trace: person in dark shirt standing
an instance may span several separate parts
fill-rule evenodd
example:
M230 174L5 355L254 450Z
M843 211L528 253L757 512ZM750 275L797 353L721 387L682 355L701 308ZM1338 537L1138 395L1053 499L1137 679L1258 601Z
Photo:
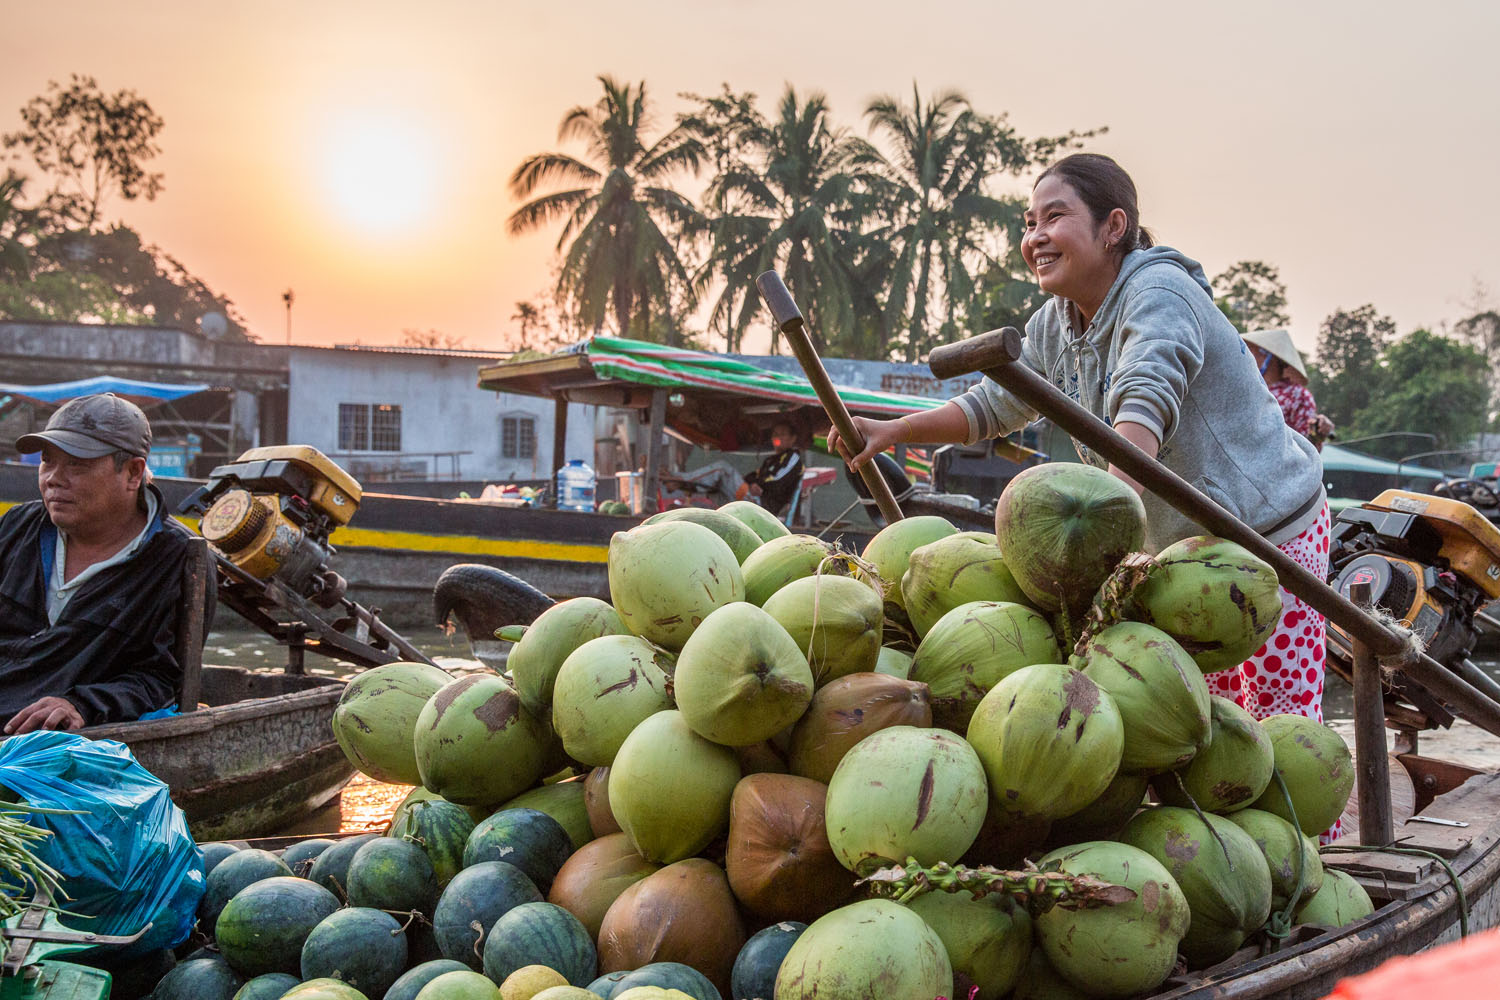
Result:
M41 452L38 481L42 500L15 506L0 517L0 714L6 735L43 729L68 730L108 722L129 720L174 705L183 670L173 654L182 574L190 533L168 517L162 496L149 482L147 461L152 435L146 415L131 402L109 393L73 399L55 412L43 431L19 438L16 449L24 454Z
M772 430L771 442L776 451L762 462L757 469L744 476L749 496L756 498L760 505L778 516L782 516L801 485L803 462L793 431L787 423L777 423Z

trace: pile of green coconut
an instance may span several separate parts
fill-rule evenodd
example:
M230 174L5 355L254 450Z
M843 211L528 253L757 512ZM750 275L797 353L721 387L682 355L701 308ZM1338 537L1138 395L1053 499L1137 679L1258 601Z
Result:
M1352 878L1322 865L1315 838L1341 816L1355 779L1350 751L1332 729L1297 715L1258 720L1229 700L1209 696L1203 673L1237 665L1265 643L1282 611L1273 569L1234 543L1204 535L1144 554L1144 508L1135 493L1108 474L1082 465L1052 464L1019 474L998 501L995 534L959 530L941 517L914 517L886 526L858 554L786 528L753 503L666 512L612 538L608 567L611 603L583 597L555 604L513 640L504 671L452 679L428 666L392 663L351 682L334 724L351 761L374 778L421 783L397 816L417 845L453 859L452 832L424 839L409 818L417 803L452 802L478 818L477 838L495 817L529 809L550 816L569 836L537 897L577 917L591 948L565 975L577 995L607 997L643 968L690 968L700 975L656 982L663 995L735 1000L1131 997L1158 989L1169 977L1250 958L1295 924L1344 925L1371 913L1371 900ZM476 955L507 927L493 912L473 925ZM490 847L455 854L524 863Z

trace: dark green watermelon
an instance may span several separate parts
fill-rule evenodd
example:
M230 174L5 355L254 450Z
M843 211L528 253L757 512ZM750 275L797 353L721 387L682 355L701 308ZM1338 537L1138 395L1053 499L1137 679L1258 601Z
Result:
M384 1000L414 1000L422 987L438 976L451 971L472 971L464 963L448 959L436 959L415 966L400 976L385 994Z
M282 860L298 875L306 877L315 859L328 848L337 842L328 838L312 838L287 846L282 853Z
M584 988L594 993L601 998L606 998L610 997L616 984L630 974L632 970L623 970L605 974L596 979Z
M244 980L222 959L204 958L179 963L158 982L152 996L154 1000L231 1000L244 984Z
M205 878L223 860L240 849L230 844L219 842L206 843L198 846L204 862L203 866Z
M260 880L280 876L292 876L292 871L280 858L267 851L256 849L243 849L221 860L205 881L205 890L198 909L200 925L205 931L212 929L225 905L242 889Z
M385 910L414 911L431 914L439 893L436 876L431 862L421 847L412 842L389 837L378 837L361 846L355 854L348 871L348 900L350 905Z
M379 836L379 834L371 833L338 841L317 856L307 876L311 880L317 882L332 891L342 900L347 901L347 876L350 863L360 847Z
M279 1000L289 990L302 982L296 975L281 973L270 973L257 976L249 980L234 996L233 1000Z
M629 973L616 983L610 995L614 998L632 987L649 986L678 990L698 1000L722 1000L720 993L710 980L699 971L685 964L672 962L651 963Z
M777 973L788 951L808 925L800 922L788 921L775 924L765 928L750 937L735 960L731 975L732 1000L773 1000Z
M497 812L478 823L468 840L462 858L465 868L484 861L503 861L520 868L544 895L550 888L553 880L572 852L572 841L564 827L546 813L531 808L516 808Z
M508 911L521 904L542 902L543 896L521 870L506 862L490 861L467 867L458 874L442 893L433 915L433 929L441 954L446 958L463 962L475 972L483 968L482 956L475 948L482 935L471 926L477 922L486 933Z
M222 956L241 975L248 978L276 972L294 974L299 968L303 944L314 927L339 908L340 904L332 892L308 880L287 875L259 880L238 892L222 910L215 925L215 940Z
M483 974L498 984L516 970L531 965L543 965L557 972L575 986L582 986L596 978L597 954L595 944L584 925L568 911L552 903L535 902L514 907L497 920L483 944Z
M300 971L304 980L334 978L354 987L370 997L380 998L400 976L407 963L407 946L401 923L389 914L377 909L355 906L337 911L320 922L307 937L300 958Z
M475 822L464 808L441 799L415 801L398 817L394 819L387 836L411 840L423 848L432 864L440 888L447 885L462 867L466 844L475 827Z

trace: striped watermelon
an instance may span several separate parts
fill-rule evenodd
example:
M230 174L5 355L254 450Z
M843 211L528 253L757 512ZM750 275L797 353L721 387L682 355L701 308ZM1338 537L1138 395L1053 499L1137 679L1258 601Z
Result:
M441 799L412 802L404 812L394 817L386 836L413 841L423 849L431 863L439 888L447 885L463 866L463 853L468 839L475 827L475 822L464 808Z
M483 964L484 974L495 982L502 982L516 970L529 965L542 965L557 971L572 985L584 986L595 978L597 965L597 954L594 942L581 922L564 908L550 903L539 902L520 905L509 911L495 923L484 943Z
M308 936L300 955L300 970L304 979L335 978L372 997L382 997L400 976L407 964L407 946L401 923L384 911L363 907L350 907L335 912L318 924Z
M431 862L421 847L409 841L388 837L378 837L361 846L350 863L348 875L348 901L353 906L365 906L383 910L416 911L430 914L439 894L436 876Z
M572 840L564 827L546 813L530 808L500 810L477 824L466 845L463 856L463 867L468 867L483 861L504 861L521 869L541 892L548 891L556 875L572 852Z
M222 958L202 958L182 962L169 971L157 984L152 994L153 1000L231 1000L245 982Z
M463 962L475 971L482 969L482 958L476 947L482 935L510 910L522 904L542 902L542 895L521 870L506 862L490 861L477 864L462 870L442 893L433 915L433 931L442 957Z
M205 891L198 908L199 924L206 930L214 926L220 913L231 899L244 888L260 880L280 876L292 876L293 872L279 857L267 851L256 849L246 849L235 852L222 860L205 880Z
M313 882L298 877L280 876L255 882L238 892L221 911L215 926L215 940L224 959L241 975L248 978L275 972L294 974L298 970L303 944L312 930L339 908L339 901L332 892Z

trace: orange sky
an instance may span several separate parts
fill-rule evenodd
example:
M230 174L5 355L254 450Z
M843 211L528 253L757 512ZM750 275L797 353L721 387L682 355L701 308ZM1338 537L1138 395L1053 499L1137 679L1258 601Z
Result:
M569 3L565 4L329 2L193 3L165 0L133 4L55 0L9 7L0 44L0 132L17 127L16 109L53 79L92 73L104 89L135 88L163 117L165 192L153 203L111 203L110 217L121 217L231 298L263 341L284 339L283 289L294 288L293 340L305 343L395 343L405 328L437 329L478 348L505 344L515 303L548 286L555 233L511 238L502 225L513 208L504 181L525 154L556 147L556 124L567 107L596 100L598 72L647 83L666 122L683 91L714 92L721 82L760 93L765 111L786 82L826 91L839 121L863 131L860 111L873 95L958 87L985 113L1006 112L1025 136L1107 124L1111 133L1092 145L1131 169L1142 194L1143 223L1216 273L1237 259L1260 258L1278 265L1288 286L1295 339L1308 350L1324 315L1371 301L1406 331L1467 316L1478 281L1500 298L1500 59L1500 4L1270 1L1248 4L1072 0L1068 4L832 2Z

